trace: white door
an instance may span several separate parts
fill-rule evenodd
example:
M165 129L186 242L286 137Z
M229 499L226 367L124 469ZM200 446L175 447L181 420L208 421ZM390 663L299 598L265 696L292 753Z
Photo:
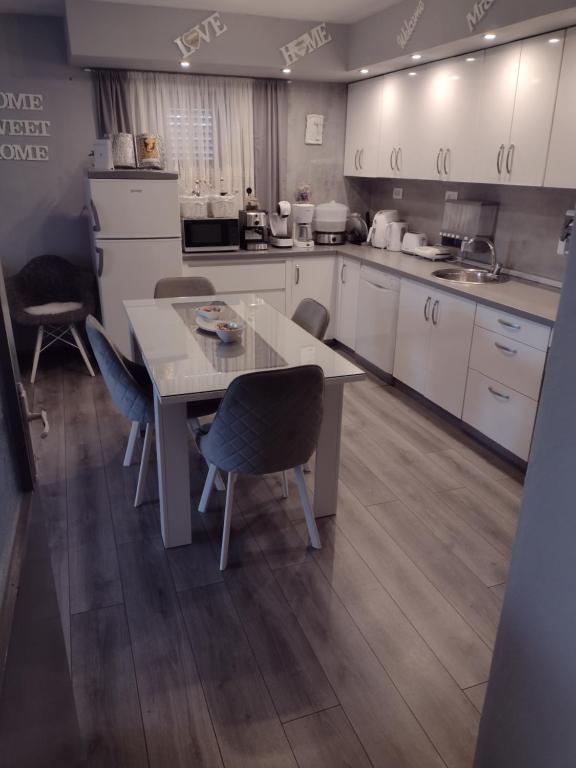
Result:
M99 267L99 287L103 324L122 353L131 358L132 354L128 322L122 301L132 299L153 298L156 282L163 277L178 277L182 275L182 256L180 240L175 239L157 240L96 240L97 260Z
M360 264L357 260L342 258L340 262L338 289L336 339L353 351L356 347L356 330L360 268Z
M511 134L504 161L505 181L512 184L530 186L541 186L544 181L546 163L560 73L564 32L552 35L548 34L523 41ZM560 39L560 43L549 43L550 39ZM574 92L572 80L572 100Z
M430 338L432 330L431 312L434 290L422 284L402 279L400 292L395 356L394 363L394 377L420 393L426 394L428 378L428 363L430 344Z
M135 238L142 239L180 237L180 221L177 180L89 179L89 188L94 230L96 239L114 239Z
M327 308L330 314L330 323L325 335L327 339L334 338L336 324L335 320L336 292L336 259L332 257L311 257L304 254L300 259L294 259L292 267L291 304L291 315L303 298L313 298Z
M391 374L393 370L397 328L400 279L394 276L369 267L361 267L357 308L357 329L356 350L357 354L385 373Z
M576 135L576 100L574 96L574 78L576 71L576 26L566 32L559 87L553 123L549 153L544 186L576 189L576 152L574 144Z
M435 403L461 419L464 399L476 308L475 302L452 295L442 291L436 291L433 296L430 314L432 329L428 361L428 373L427 388L424 394Z
M344 174L350 176L376 177L379 171L379 156L382 79L376 78L365 82L350 84L348 90Z
M505 161L509 146L520 63L522 43L520 42L485 51L482 69L482 81L478 96L478 138L474 151L476 163L473 180L488 183L503 183L506 179Z
M412 70L399 72L396 76L399 80L400 106L397 114L399 143L397 165L399 170L397 175L402 178L425 178L422 174L423 170L427 163L427 148L422 146L422 139L426 124L426 113L423 102L423 93L427 79L425 66Z

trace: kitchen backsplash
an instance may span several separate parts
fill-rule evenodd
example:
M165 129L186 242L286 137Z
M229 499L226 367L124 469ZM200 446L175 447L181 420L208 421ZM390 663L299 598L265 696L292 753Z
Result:
M566 210L574 208L576 194L575 190L566 190L440 182L349 178L347 182L347 199L351 209L374 212L383 209L397 208L408 223L410 231L424 232L432 243L437 240L441 224L446 190L456 191L461 199L499 202L500 206L495 239L498 259L506 267L530 275L538 276L561 282L565 273L566 257L557 255L556 249ZM403 200L393 200L393 190L396 186L403 188Z

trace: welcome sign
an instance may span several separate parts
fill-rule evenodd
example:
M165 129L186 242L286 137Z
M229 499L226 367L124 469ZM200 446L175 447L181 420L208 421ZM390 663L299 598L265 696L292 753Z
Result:
M43 96L39 94L19 93L0 91L0 142L4 136L14 137L45 137L50 136L50 121L25 117L17 117L13 115L13 111L42 111L44 107ZM49 147L43 144L27 144L9 142L0 144L0 161L47 161L49 157Z

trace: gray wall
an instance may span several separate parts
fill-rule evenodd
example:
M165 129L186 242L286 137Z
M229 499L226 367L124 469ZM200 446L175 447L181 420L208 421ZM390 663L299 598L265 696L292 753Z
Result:
M576 471L576 409L573 404L576 387L576 300L576 242L574 238L547 368L508 582L479 736L475 768L573 768L576 764L576 586L576 507L574 490Z
M0 256L7 274L16 271L31 258L42 253L57 253L80 263L88 263L89 245L87 221L81 213L84 203L83 177L95 136L94 113L90 75L66 64L66 45L63 20L51 17L0 15L0 90L44 94L44 112L10 114L3 110L2 117L38 117L51 121L51 136L45 140L17 138L18 143L47 143L51 157L47 162L0 161ZM17 137L3 137L3 142L10 143Z
M436 242L441 225L445 192L449 190L457 191L460 199L467 199L499 202L500 206L496 235L496 243L499 260L507 267L529 274L562 281L567 259L556 255L557 241L561 231L565 211L573 208L576 200L576 191L564 190L423 181L389 180L356 180L350 180L351 186L372 212L388 208L398 208L403 219L407 220L411 231L424 232L431 242ZM404 196L401 201L393 200L393 187L402 187Z

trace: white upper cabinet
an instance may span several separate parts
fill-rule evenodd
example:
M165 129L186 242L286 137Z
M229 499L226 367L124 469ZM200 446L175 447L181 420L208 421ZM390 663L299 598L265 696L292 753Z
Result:
M376 177L379 173L380 133L382 78L377 78L363 82L350 85L348 91L344 172L347 176Z
M545 186L551 187L576 188L576 150L575 146L576 130L576 100L574 96L574 85L576 70L576 28L572 28L567 31L566 35L559 87L553 123L548 162L545 178Z
M402 173L401 120L402 115L406 108L405 72L387 76L381 79L381 107L379 143L380 147L378 176L385 177L400 177Z

